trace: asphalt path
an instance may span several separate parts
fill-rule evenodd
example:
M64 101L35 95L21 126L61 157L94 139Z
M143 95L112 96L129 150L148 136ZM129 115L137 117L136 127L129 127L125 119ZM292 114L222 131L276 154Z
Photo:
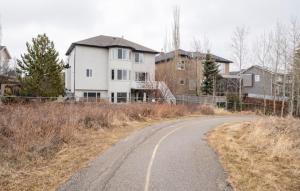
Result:
M219 116L217 117L199 117L165 122L147 127L135 132L112 147L104 152L87 166L71 177L67 182L60 186L57 190L78 191L90 190L105 191L228 191L232 190L226 181L226 176L216 154L208 145L205 139L205 133L218 126L225 123L254 120L254 116Z

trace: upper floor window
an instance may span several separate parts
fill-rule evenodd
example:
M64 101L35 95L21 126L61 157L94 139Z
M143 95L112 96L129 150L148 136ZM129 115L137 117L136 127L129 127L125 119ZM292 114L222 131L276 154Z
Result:
M181 85L185 85L185 80L180 80L179 83Z
M113 59L124 60L130 60L131 54L131 53L129 49L120 48L116 48L114 49L113 50Z
M183 61L179 62L177 62L176 66L177 70L185 70L185 62Z
M92 77L92 69L86 69L86 77Z
M255 75L255 82L260 82L260 75Z
M127 80L128 78L127 74L127 70L117 70L117 79L120 80Z
M134 54L135 58L135 63L143 63L144 61L144 54L142 53L136 53Z

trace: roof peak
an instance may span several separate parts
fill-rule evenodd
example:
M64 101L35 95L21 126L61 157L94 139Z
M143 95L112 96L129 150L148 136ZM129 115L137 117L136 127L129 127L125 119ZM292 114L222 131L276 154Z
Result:
M152 53L153 54L157 54L158 52L154 50L141 45L123 38L121 37L110 36L104 35L100 35L93 37L89 38L79 41L72 43L66 54L68 56L76 45L86 46L102 48L119 47L126 47L132 49L136 51Z
M203 53L199 51L188 51L181 49L176 49L178 50L173 50L169 52L164 52L160 54L156 57L156 63L159 62L167 60L172 58L176 55L174 55L175 51L179 51L179 53L181 56L194 57L203 58L203 60L208 53ZM226 59L215 55L211 53L209 53L217 62L224 63L234 63L231 61Z

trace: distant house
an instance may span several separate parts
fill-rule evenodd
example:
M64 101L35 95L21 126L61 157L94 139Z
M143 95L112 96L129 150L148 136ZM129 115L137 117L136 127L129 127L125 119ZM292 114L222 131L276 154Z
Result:
M251 98L257 98L261 99L265 98L271 100L273 99L274 92L276 92L277 99L282 100L283 98L283 86L284 74L279 72L275 74L275 73L268 69L257 65L254 65L243 71L242 74L243 94ZM286 84L287 82L286 89L287 91L290 83L290 75L287 75ZM288 91L285 92L288 93Z
M9 65L10 61L12 58L8 50L5 46L0 46L0 95L4 95L8 93L10 94L14 94L16 92L13 90L17 89L15 87L19 88L19 82L17 81L15 71L11 70L10 71Z
M127 40L123 38L107 36L101 35L73 43L71 45L67 51L68 61L70 68L66 70L65 79L65 85L68 92L75 96L77 100L84 99L109 99L113 103L127 102L131 100L138 101L144 101L150 98L152 93L157 90L163 91L168 88L162 83L155 81L155 55L159 52ZM169 95L166 99L171 99Z
M165 81L168 86L175 95L190 95L192 96L199 95L200 91L200 87L203 79L203 63L207 55L199 52L191 52L179 49L177 53L179 57L175 63L175 51L167 53L161 53L155 58L156 70L156 80L161 81ZM229 75L229 66L232 61L223 58L212 54L212 57L219 66L220 74L223 75Z
M5 46L0 46L0 73L1 75L5 75L8 71L9 65L9 63L12 58L8 50Z

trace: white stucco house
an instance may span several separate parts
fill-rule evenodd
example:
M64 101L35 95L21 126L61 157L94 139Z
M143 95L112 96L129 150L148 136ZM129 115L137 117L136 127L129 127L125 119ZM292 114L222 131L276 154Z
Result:
M166 87L163 82L155 82L155 55L159 52L127 40L123 38L107 36L101 35L84 40L72 43L66 53L68 57L68 63L69 67L65 72L65 82L66 90L76 98L76 100L93 98L107 99L114 103L126 102L130 100L136 100L145 101L149 96L149 92L157 90L165 91ZM173 95L168 95L169 97Z

